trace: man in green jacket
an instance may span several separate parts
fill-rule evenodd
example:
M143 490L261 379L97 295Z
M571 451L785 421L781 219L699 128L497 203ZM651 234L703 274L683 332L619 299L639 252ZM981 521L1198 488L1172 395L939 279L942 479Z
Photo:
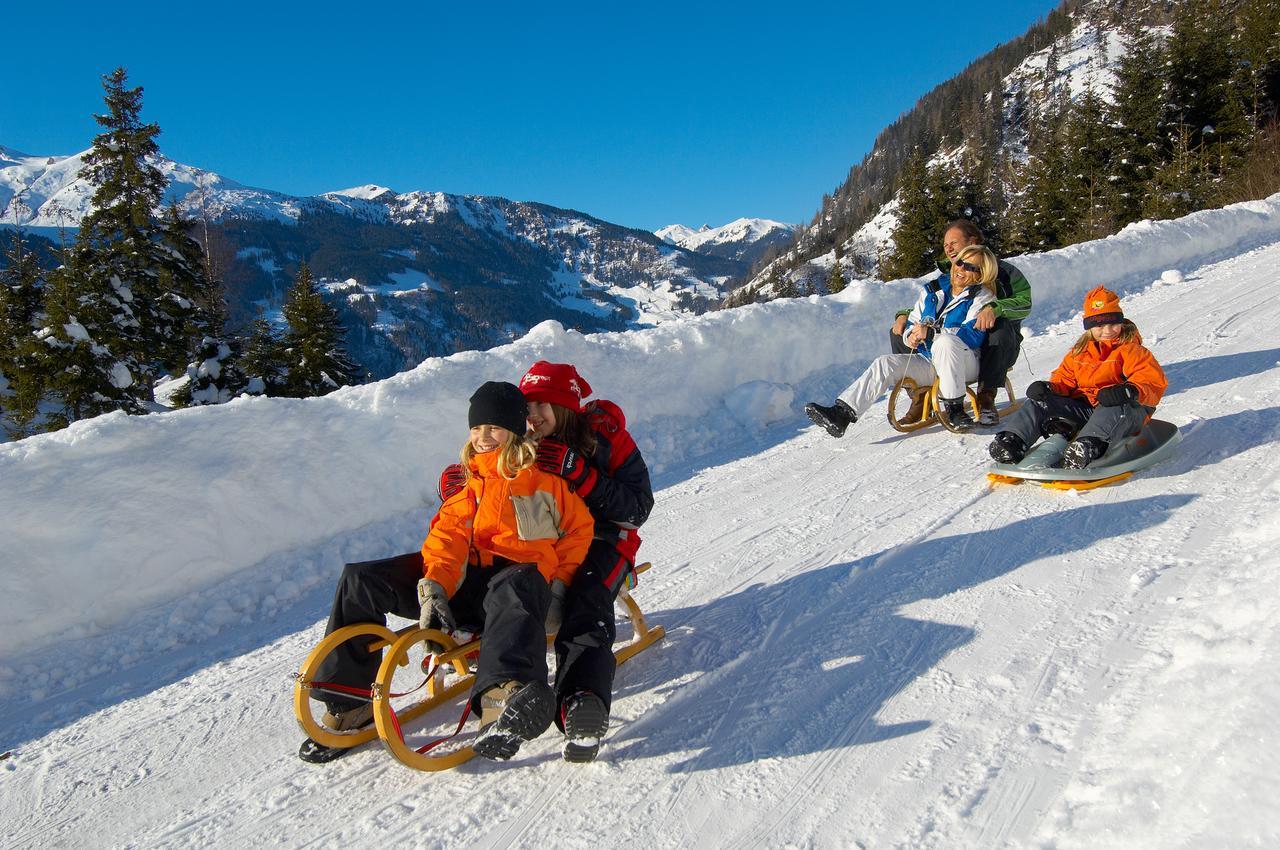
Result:
M978 401L979 407L979 425L994 425L999 421L994 402L998 390L1004 386L1007 373L1016 362L1020 351L1021 335L1021 321L1029 315L1032 307L1031 288L1024 274L1014 266L1002 260L999 264L997 283L997 299L981 311L975 324L975 329L988 332L980 354ZM948 282L951 262L962 249L970 245L980 245L984 242L981 230L969 219L959 219L949 223L943 234L943 251L946 257L938 263L944 287ZM897 313L891 333L891 348L894 353L910 353L902 338L909 309ZM919 419L923 409L924 392L916 394L903 422L913 422Z

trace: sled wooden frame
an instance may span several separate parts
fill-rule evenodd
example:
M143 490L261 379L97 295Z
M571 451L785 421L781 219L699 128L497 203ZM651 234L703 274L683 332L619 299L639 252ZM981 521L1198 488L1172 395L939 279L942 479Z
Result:
M375 623L361 623L339 629L321 640L304 661L295 679L294 709L300 728L313 740L326 747L352 748L380 737L385 748L401 762L414 769L432 771L449 769L470 760L475 754L470 745L423 753L406 743L401 731L404 725L469 691L476 678L469 668L468 657L481 650L482 638L459 644L449 635L436 630L424 630L413 624L397 631ZM371 689L375 724L348 732L335 732L319 723L313 713L312 684L322 661L343 642L368 635L370 652L387 648ZM416 644L428 638L445 647L445 651L435 657L436 668L425 684L426 696L414 705L393 712L391 702L392 684L397 668L408 665L410 651ZM660 625L651 626L625 585L616 598L625 610L634 632L632 640L613 651L619 665L663 638L666 630ZM646 561L635 568L636 575L647 571L652 565ZM445 683L445 675L451 667L458 676L454 681Z
M945 418L938 415L938 392L939 382L936 378L926 392L922 416L917 422L905 423L900 420L897 414L897 406L901 398L908 399L904 412L910 408L910 401L920 389L920 385L913 379L905 376L894 385L890 393L888 403L888 420L895 430L905 433L909 433L931 425L936 422L954 433L963 433L950 424ZM997 408L997 416L1001 418L1016 411L1020 406L1010 380L1007 377L1004 388L1010 403L1003 408ZM979 413L976 393L972 388L976 382L966 385L966 396L976 423Z

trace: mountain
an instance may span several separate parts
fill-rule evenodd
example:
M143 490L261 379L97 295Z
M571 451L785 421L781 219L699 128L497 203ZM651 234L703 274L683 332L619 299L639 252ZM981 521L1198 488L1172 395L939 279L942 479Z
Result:
M1171 380L1157 413L1185 434L1175 456L1118 485L1077 493L985 484L987 434L894 433L879 402L839 441L809 424L800 406L833 395L884 349L883 316L919 283L854 284L838 295L754 305L629 332L582 337L550 323L491 351L427 360L406 374L312 399L241 398L229 404L140 417L110 414L0 447L0 729L0 818L8 847L189 847L1090 848L1277 847L1280 673L1279 356L1274 330L1280 318L1280 194L1269 199L1131 228L1116 236L1022 258L1038 285L1017 383L1047 376L1080 332L1080 304L1102 268ZM342 565L417 550L436 506L435 471L453 460L466 432L466 398L484 380L515 379L536 358L575 362L601 397L617 401L654 475L656 502L638 554L654 564L632 593L666 638L621 668L600 761L566 765L556 729L525 745L514 760L415 775L374 743L327 767L300 763L290 675L320 639ZM457 726L461 702L403 728L415 747ZM413 664L397 677L407 691L423 681Z
M300 262L307 262L347 327L349 352L374 377L386 377L432 356L488 347L515 339L543 320L552 319L584 333L651 326L678 317L702 313L718 302L731 282L748 271L753 258L777 241L786 225L745 219L723 228L720 240L696 252L665 241L647 231L609 223L581 212L502 198L417 191L400 194L386 187L367 185L305 197L245 186L214 173L162 158L156 164L170 181L163 203L174 203L208 232L210 250L226 284L233 325L243 325L262 312L274 320ZM49 232L76 227L88 209L93 189L81 175L84 152L70 157L34 156L0 147L0 222Z
M798 226L766 219L750 218L740 218L720 227L713 228L705 224L695 230L680 224L669 225L654 232L658 237L669 243L701 254L726 258L754 265L772 249L775 254L792 240Z

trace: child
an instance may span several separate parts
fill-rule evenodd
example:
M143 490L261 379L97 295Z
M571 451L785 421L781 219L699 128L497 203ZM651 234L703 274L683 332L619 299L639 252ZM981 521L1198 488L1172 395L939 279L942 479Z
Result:
M473 746L477 754L490 759L509 759L524 741L538 737L551 724L557 703L547 680L545 623L551 599L549 585L554 581L570 583L591 543L593 522L588 509L563 478L536 469L536 447L526 432L526 402L518 387L506 382L487 382L470 398L470 437L460 453L465 484L440 507L420 553L345 567L327 633L354 622L385 622L384 611L418 618L421 627L451 631L458 624L478 626L484 638L471 700L480 717L480 731ZM376 672L379 658L348 642L329 655L318 674L323 680L366 687ZM334 729L351 729L370 722L370 706L334 701L322 722Z
M1143 346L1136 324L1124 318L1117 295L1101 286L1090 291L1084 301L1084 332L1048 380L1034 382L1026 389L1027 401L1016 413L1005 429L995 435L988 452L999 463L1015 463L1023 459L1033 441L1050 433L1061 433L1074 438L1065 451L1062 467L1081 470L1103 455L1113 441L1137 433L1155 409L1167 387L1166 376L1152 353Z

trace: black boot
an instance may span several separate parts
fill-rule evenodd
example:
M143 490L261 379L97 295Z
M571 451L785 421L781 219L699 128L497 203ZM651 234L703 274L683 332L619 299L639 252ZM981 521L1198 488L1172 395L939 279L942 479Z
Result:
M831 436L839 438L843 436L848 426L856 421L856 413L842 400L837 399L832 406L823 406L816 403L805 404L805 411L811 420L825 429Z
M562 751L565 761L581 763L593 761L598 754L601 740L608 730L609 714L599 697L588 691L582 691L569 696L563 704L561 717L566 739Z
M956 399L940 399L941 406L940 415L945 417L952 430L963 431L971 430L976 423L965 409L963 396Z
M1067 469L1083 469L1106 453L1109 444L1095 437L1084 437L1071 442L1064 451L1062 466Z
M988 449L990 456L999 463L1014 464L1022 460L1026 453L1027 449L1025 442L1017 433L1003 431L996 434Z

